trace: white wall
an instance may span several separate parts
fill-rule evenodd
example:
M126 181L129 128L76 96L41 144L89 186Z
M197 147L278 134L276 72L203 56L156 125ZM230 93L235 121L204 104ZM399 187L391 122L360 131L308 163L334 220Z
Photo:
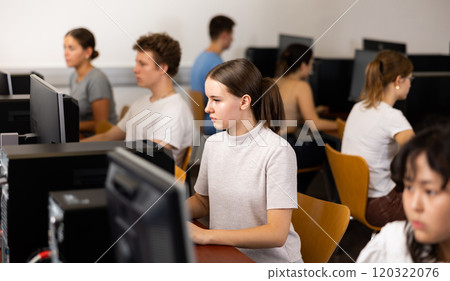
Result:
M327 57L352 57L355 48L361 47L361 37L381 39L408 43L408 53L449 53L450 28L450 1L446 0L295 0L235 0L219 1L197 0L181 1L129 0L125 1L109 0L79 0L75 1L59 0L0 0L0 68L65 68L62 45L64 34L71 28L84 26L92 30L96 36L101 56L94 63L100 67L129 67L133 66L135 53L131 48L134 40L147 31L158 32L165 31L181 42L183 53L181 66L191 66L197 54L208 45L207 26L210 18L219 12L230 16L236 21L235 40L230 50L224 53L224 59L243 57L245 49L249 46L278 46L278 33L309 36L319 38L353 3L357 2L322 38L315 46L316 56Z
M131 47L139 36L147 32L166 32L181 42L182 50L181 72L176 80L185 85L189 69L199 52L207 46L209 42L207 26L211 17L220 13L228 15L236 21L233 46L222 55L225 60L243 57L248 46L267 47L277 47L279 33L321 38L313 48L317 57L353 57L354 49L361 47L363 37L408 43L408 53L449 53L450 28L450 0L291 0L232 0L222 1L208 0L166 1L146 0L39 0L0 0L0 69L12 71L33 69L42 73L50 83L63 89L67 88L68 76L72 70L66 68L63 57L63 36L69 29L82 26L89 28L95 34L100 57L94 61L95 65L104 69L113 84L118 112L124 104L129 104L148 90L133 87L134 77L132 70L135 54ZM356 3L344 16L343 13Z

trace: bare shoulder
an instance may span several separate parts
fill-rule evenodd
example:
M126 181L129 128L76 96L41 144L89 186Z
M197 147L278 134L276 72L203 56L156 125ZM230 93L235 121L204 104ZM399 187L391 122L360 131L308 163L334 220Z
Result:
M281 93L287 93L285 94L292 93L296 93L310 91L310 87L308 83L304 81L281 78L277 83Z
M292 90L295 94L298 97L310 95L312 91L310 86L309 83L308 83L304 81L294 81L293 85L292 86Z

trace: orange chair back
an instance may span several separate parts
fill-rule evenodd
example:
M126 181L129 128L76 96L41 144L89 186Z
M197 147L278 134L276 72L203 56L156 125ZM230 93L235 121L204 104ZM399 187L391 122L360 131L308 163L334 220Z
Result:
M327 263L345 232L347 228L350 218L350 211L347 206L318 199L297 192L297 196L299 208L294 210L292 216L292 223L296 232L299 234L301 241L301 250L303 261L309 263Z
M205 103L203 94L199 91L194 91L190 90L189 93L190 101L190 105L194 119L195 120L203 120L205 115Z
M342 140L343 138L346 122L343 120L339 118L337 119L336 120L337 124L337 128L338 134L340 139Z
M110 121L104 120L100 120L96 125L95 130L95 134L99 134L107 132L110 128L111 129L114 125L109 122Z
M352 217L364 224L368 227L376 231L380 231L380 228L372 225L366 220L366 211L368 194L369 180L369 169L367 163L362 157L358 156L344 154L337 151L328 144L326 144L325 149L328 160L339 195L342 204L347 205L350 209Z

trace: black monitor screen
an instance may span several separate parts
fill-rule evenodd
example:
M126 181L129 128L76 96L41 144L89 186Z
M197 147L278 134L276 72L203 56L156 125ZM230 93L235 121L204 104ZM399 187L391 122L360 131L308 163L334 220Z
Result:
M304 45L308 47L311 47L313 43L313 38L307 37L294 36L290 35L281 34L280 33L279 38L279 39L278 60L281 56L281 53L290 45L294 43L300 44Z
M37 76L33 74L30 81L30 124L31 132L37 136L37 143L58 143L75 142L79 140L79 116L78 103L75 99L61 93L51 85Z
M393 50L406 54L406 44L404 43L400 43L383 41L377 40L367 39L363 39L363 49L366 50L379 51L387 49Z
M246 58L252 62L260 71L263 77L274 77L277 58L278 52L278 48L265 48L249 47L246 51Z
M432 123L434 118L443 118L450 119L450 72L431 72L429 73L413 73L415 78L412 84L406 100L405 115L415 131L428 126Z
M114 247L117 262L193 262L193 254L192 243L187 232L186 222L188 218L185 204L184 187L175 183L174 177L154 164L148 162L133 153L122 148L119 148L109 154L110 164L106 182L107 198L110 220L112 240L117 242Z
M41 78L41 80L45 78L40 74L36 72L32 71L31 73L17 73L11 74L12 90L14 95L21 94L19 95L25 94L29 94L30 92L30 76L31 74L35 74Z
M12 90L11 77L9 73L4 72L0 71L0 95L10 95L12 94Z
M26 134L30 132L30 99L29 95L0 95L0 133L12 133L16 132L21 135Z
M446 55L418 54L416 55L408 55L408 57L411 61L414 67L414 72L450 72L450 56Z
M309 78L309 82L313 90L315 104L325 105L329 106L331 112L350 112L353 103L348 101L352 76L353 63L353 59L326 59L316 58L314 61L314 72Z
M365 70L367 66L370 62L374 60L378 52L376 51L360 50L356 50L354 59L352 75L352 79L349 98L349 101L357 101L360 99L361 93L363 89L365 81Z

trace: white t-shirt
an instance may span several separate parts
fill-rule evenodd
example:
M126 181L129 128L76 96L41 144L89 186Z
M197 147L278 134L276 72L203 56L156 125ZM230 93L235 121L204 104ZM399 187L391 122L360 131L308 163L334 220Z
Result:
M381 229L380 233L375 236L365 247L360 253L358 257L357 262L375 263L379 262L392 263L409 263L413 262L412 258L409 252L406 237L406 221L396 221L387 224Z
M267 210L274 209L297 209L297 188L296 181L297 165L295 153L290 145L282 138L260 124L248 133L237 137L231 136L226 132L217 133L209 137L205 144L199 174L194 190L201 195L209 196L210 218L210 229L241 229L265 225L267 221ZM260 249L238 249L257 262L293 262L301 260L300 245L300 240L291 223L287 240L283 247Z
M175 94L158 100L154 102L150 102L151 95L146 95L135 101L128 111L126 115L121 119L117 125L122 131L126 132L126 141L139 140L152 140L154 139L163 141L174 147L173 153L176 165L181 166L186 149L193 144L193 117L190 108L180 94Z
M385 196L395 187L395 183L390 179L390 163L398 151L398 145L394 138L397 133L407 130L412 129L408 121L400 111L381 101L376 108L372 107L367 109L362 101L354 105L346 122L341 151L345 154L355 155L363 157L366 161L369 167L370 172L368 197L373 198Z

